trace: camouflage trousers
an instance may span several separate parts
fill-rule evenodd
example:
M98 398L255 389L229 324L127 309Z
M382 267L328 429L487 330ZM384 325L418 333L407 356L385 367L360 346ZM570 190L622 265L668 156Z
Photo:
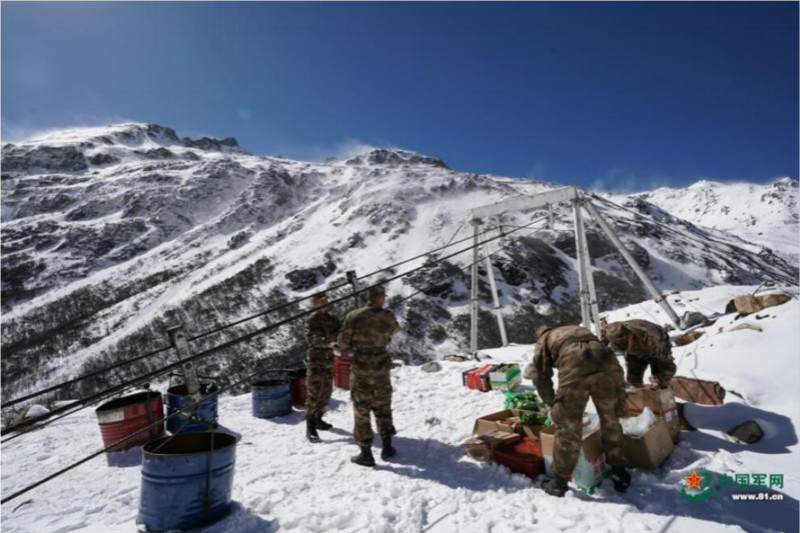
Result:
M551 417L557 428L555 435L553 465L554 473L566 478L570 477L578 461L582 444L583 414L590 398L596 406L600 421L602 441L607 460L610 465L622 465L622 444L623 434L619 419L624 413L626 395L620 369L619 374L615 372L599 372L585 376L566 386L559 387L551 412Z
M627 382L633 385L638 386L643 384L644 374L649 365L651 369L651 374L659 383L663 387L667 387L671 378L675 375L677 368L671 353L668 353L665 357L651 358L650 359L629 355L625 356Z
M353 437L359 446L370 446L374 437L370 414L374 414L379 436L384 437L394 435L396 431L393 425L391 404L392 398L392 388L390 376L391 364L391 357L387 354L371 355L355 354L351 368L350 385L354 414L354 424Z
M307 391L306 408L306 417L311 418L322 415L327 411L333 388L333 350L321 348L310 348L307 353L306 363L307 367L306 380Z

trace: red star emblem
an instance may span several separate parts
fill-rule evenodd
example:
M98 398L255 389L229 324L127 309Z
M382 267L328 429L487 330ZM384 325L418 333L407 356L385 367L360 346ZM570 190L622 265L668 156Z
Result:
M703 490L701 485L704 480L704 477L698 475L694 469L690 475L684 478L688 484L687 489L691 490L692 489Z

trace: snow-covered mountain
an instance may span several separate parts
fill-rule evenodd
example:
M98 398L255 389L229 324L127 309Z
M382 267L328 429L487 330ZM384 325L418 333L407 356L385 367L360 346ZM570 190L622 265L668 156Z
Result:
M191 335L345 281L349 269L362 275L469 235L469 209L514 196L550 190L557 184L453 171L439 159L401 150L374 150L348 160L313 163L247 154L233 139L181 139L169 128L145 124L122 124L100 128L76 129L2 147L2 331L4 399L165 345L167 326L182 321ZM638 260L663 290L685 290L720 284L754 284L767 277L797 279L797 264L723 231L699 228L640 198L628 198L622 210L598 204ZM566 204L557 208L555 229L524 229L489 245L489 251L506 248L493 256L511 342L528 342L537 323L579 320L571 210ZM447 261L390 283L387 290L404 326L392 349L411 362L466 348L468 322L469 251ZM609 242L590 225L588 235L601 309L612 309L648 298L642 286ZM230 348L205 361L201 373L220 375L224 382L267 356L280 361L303 346L300 323L294 324ZM173 360L168 351L61 394L84 394ZM192 343L195 352L296 313L301 307L294 306ZM488 312L490 300L485 270L481 272L481 298L486 305L480 331L481 348L500 345L496 322ZM502 221L507 231L541 217L544 211L505 214ZM364 280L370 283L421 265L424 258ZM439 257L470 245L466 242L440 253ZM351 306L339 305L339 314Z
M800 237L800 214L798 210L798 180L785 176L767 185L747 183L721 183L707 180L699 181L686 188L671 188L663 187L652 191L633 194L627 198L641 199L656 205L678 217L703 227L724 230L777 252L792 255L796 261Z

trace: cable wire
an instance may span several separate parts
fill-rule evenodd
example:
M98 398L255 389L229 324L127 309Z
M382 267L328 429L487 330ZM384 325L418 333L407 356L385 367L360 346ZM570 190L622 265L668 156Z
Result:
M130 364L169 350L173 347L169 345L116 363L109 366L46 388L38 390L23 396L1 403L0 408L4 409L41 395L60 389L81 381ZM287 308L312 298L314 294L310 294L263 311L244 317L233 322L222 325L196 335L187 337L188 342L194 341L243 323ZM364 279L413 261L430 255L473 238L472 236L453 242L454 238L463 226L463 222L448 243L443 246L437 248L358 277L357 279ZM327 289L334 290L346 286L349 282L343 282ZM497 228L491 227L478 234L482 235Z
M109 394L120 392L133 383L140 383L152 379L181 366L185 363L199 359L228 348L306 316L315 312L313 308L255 330L251 332L193 355L182 361L175 362L145 374L135 379L114 386L85 398L61 407L39 416L0 430L0 435L4 435L33 425L78 406L85 407ZM499 235L487 239L442 257L426 262L419 266L348 294L329 302L330 306L367 292L372 288L412 274L423 269L461 254L472 249L524 229L539 221L538 219L528 224ZM37 427L43 427L48 424L41 424Z
M167 420L197 407L205 401L213 396L218 395L233 388L264 371L265 369L260 368L237 382L232 383L204 396L199 400L182 408L143 428L83 458L27 486L0 500L0 504L4 504L11 501L24 494L64 474L98 456L108 451L161 424L166 423ZM287 371L291 369L269 369L272 371Z

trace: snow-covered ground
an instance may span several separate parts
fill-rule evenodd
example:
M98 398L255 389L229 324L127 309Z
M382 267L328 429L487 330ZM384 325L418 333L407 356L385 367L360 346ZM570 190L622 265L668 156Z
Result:
M608 481L592 495L572 490L563 500L548 496L533 482L498 465L478 463L464 456L461 444L470 434L476 417L503 409L503 395L498 392L481 393L461 387L461 373L475 364L442 361L442 372L427 374L414 365L393 370L397 457L390 462L380 461L374 470L352 465L348 459L357 450L351 441L352 412L347 391L336 390L329 418L336 430L323 434L324 444L312 445L305 440L302 412L269 421L251 417L249 394L220 400L220 422L240 435L234 489L235 510L229 517L201 531L223 533L362 531L367 532L555 532L559 531L630 532L798 531L798 500L800 493L797 437L800 372L800 303L796 299L758 314L766 318L723 316L695 343L674 350L681 375L718 380L729 391L724 405L717 407L688 406L686 415L701 429L682 433L682 440L660 471L634 473L632 489L625 496L613 492ZM111 467L101 457L2 506L3 532L133 532L137 512L140 471L138 465ZM88 411L16 440L2 448L2 493L6 495L76 460L101 445L94 414ZM736 502L722 489L709 501L701 503L683 501L680 482L694 470L723 474L760 473L784 475L783 502ZM756 288L723 286L669 296L670 302L707 313L723 310L729 298ZM751 419L757 420L768 434L762 442L751 446L735 445L724 432L732 425ZM663 321L664 314L650 301L609 313L610 320L635 317ZM533 346L484 351L495 359L529 363ZM727 331L740 321L758 325L764 330Z

